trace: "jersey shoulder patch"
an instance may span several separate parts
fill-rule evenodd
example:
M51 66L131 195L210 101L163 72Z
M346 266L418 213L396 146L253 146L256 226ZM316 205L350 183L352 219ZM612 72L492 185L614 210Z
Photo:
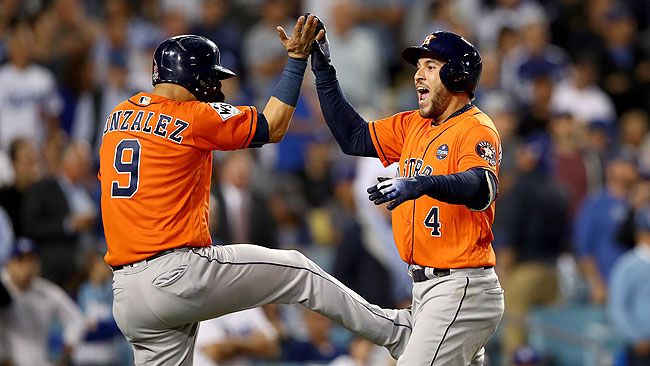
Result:
M214 102L209 104L219 115L223 121L224 121L232 117L242 113L238 108L228 103Z
M495 147L487 140L483 140L478 142L476 146L476 152L479 156L485 160L492 166L496 166L497 162L497 155Z

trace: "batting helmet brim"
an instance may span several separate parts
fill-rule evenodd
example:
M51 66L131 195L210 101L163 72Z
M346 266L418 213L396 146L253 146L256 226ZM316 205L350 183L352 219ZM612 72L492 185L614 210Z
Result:
M403 50L402 55L403 59L410 64L417 65L418 60L423 57L429 57L446 62L449 60L442 56L431 51L431 50L421 46L412 46Z
M213 70L217 71L218 79L221 80L229 79L229 78L237 76L237 74L229 69L219 65L215 65Z

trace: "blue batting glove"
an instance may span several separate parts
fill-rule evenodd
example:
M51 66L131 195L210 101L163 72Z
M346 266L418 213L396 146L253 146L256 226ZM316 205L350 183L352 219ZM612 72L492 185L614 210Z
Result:
M392 210L407 200L413 200L425 194L427 189L431 186L432 182L429 176L419 176L409 178L401 177L393 178L381 177L377 178L380 183L367 189L370 200L377 205L390 202L387 206L388 210Z
M327 69L330 65L331 60L330 55L329 42L327 38L327 33L321 40L314 41L311 53L311 66L312 70L323 70ZM320 18L314 15L318 20L316 31L317 35L321 29L326 31L326 29ZM310 13L305 13L306 18Z

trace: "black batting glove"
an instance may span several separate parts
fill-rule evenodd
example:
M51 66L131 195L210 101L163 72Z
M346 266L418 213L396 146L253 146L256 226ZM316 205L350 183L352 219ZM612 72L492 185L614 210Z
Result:
M315 40L312 48L311 55L311 70L323 70L327 69L330 65L331 60L330 55L329 42L327 38L327 34L325 32L325 36L320 40ZM314 15L318 20L316 31L316 35L322 30L326 30L326 29L320 18ZM306 13L305 16L306 17L311 13Z
M433 186L433 180L428 174L409 178L401 177L394 178L382 177L378 177L378 184L367 189L368 197L374 204L379 205L388 202L387 209L392 210L408 200L413 200L418 198L427 193Z

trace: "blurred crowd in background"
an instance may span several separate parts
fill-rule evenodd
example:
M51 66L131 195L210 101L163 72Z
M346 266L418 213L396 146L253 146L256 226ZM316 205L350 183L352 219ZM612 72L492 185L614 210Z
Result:
M240 75L222 82L228 104L264 106L286 62L286 52L277 38L276 25L291 31L297 17L307 11L317 14L327 27L333 62L345 95L368 121L418 107L412 68L399 58L403 47L419 43L434 30L456 31L478 46L483 58L483 72L475 103L492 118L500 132L503 148L494 245L498 260L497 270L506 294L506 314L488 349L492 365L525 365L562 364L531 341L529 315L535 310L566 306L602 311L607 332L616 342L597 364L649 365L650 351L650 227L638 218L650 201L650 4L647 0L25 0L1 0L0 7L0 261L2 282L13 296L13 303L0 311L0 364L34 366L49 356L52 363L82 365L129 365L129 348L111 317L111 272L101 259L105 250L99 206L98 155L103 123L113 107L139 91L151 91L151 61L154 48L168 36L192 33L208 37L220 46L222 64ZM343 156L323 121L309 69L290 129L283 142L251 151L215 152L211 206L211 231L215 244L252 243L274 248L298 249L371 302L387 307L409 306L411 282L393 244L389 212L368 202L365 190L380 176L395 176L396 166L383 168L378 160ZM299 307L272 305L202 323L197 339L196 365L247 365L262 362L292 362L296 364L391 365L389 353L347 333L324 318Z

